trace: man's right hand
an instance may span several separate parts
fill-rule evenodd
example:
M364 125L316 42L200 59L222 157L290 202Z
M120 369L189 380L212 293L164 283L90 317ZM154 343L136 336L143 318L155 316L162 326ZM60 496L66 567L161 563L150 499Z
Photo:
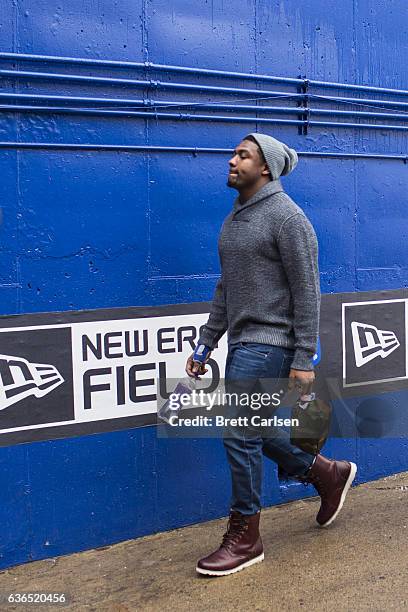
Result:
M200 375L204 375L209 369L205 367L205 364L201 364L193 361L193 357L194 353L192 353L187 360L185 370L189 377L199 378ZM207 359L208 360L211 354L209 352Z

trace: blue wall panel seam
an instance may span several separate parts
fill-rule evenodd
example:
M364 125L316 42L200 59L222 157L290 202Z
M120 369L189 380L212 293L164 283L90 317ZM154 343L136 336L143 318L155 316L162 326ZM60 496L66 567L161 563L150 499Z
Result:
M30 560L34 560L36 558L34 546L33 547L34 534L33 515L31 499L31 481L30 458L30 446L26 445L24 450L24 454L26 473L26 482L24 488L24 498L26 503L25 506L27 510L28 535L28 555Z

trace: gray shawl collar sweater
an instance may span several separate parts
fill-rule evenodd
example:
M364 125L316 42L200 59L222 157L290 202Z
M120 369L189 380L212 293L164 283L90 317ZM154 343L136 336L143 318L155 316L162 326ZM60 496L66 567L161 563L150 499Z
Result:
M312 358L316 350L319 323L320 293L317 238L313 228L303 211L283 190L280 180L272 180L242 205L237 197L232 210L224 221L219 238L218 247L221 265L221 276L217 284L208 320L202 331L199 342L213 348L228 329L228 343L254 342L296 349L291 368L303 370L313 370Z

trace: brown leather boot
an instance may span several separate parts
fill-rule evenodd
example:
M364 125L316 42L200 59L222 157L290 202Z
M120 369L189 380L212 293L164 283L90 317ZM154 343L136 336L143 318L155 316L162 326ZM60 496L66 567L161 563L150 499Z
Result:
M253 515L244 515L236 511L231 511L226 532L223 537L222 543L218 550L198 561L196 569L197 573L215 576L222 576L234 573L264 560L263 546L259 531L260 512Z
M330 525L335 519L339 513L344 503L348 491L356 475L357 467L355 463L344 461L336 461L325 458L323 455L317 455L315 461L304 479L304 482L313 484L321 498L321 505L318 513L316 519L320 526L324 527Z

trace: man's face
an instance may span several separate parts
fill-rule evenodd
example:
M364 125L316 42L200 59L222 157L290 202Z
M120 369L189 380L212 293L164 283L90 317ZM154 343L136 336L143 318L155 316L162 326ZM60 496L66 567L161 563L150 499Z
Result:
M249 187L256 184L261 178L269 174L267 167L261 157L259 147L255 142L248 140L243 140L235 149L232 157L229 161L229 171L227 185L238 190Z

